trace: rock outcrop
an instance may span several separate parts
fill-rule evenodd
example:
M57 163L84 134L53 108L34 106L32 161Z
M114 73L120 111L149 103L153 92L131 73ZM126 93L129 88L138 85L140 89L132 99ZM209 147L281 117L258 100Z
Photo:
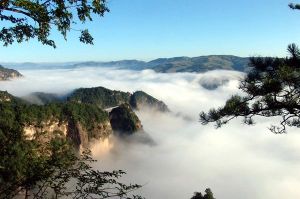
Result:
M112 134L112 129L109 121L94 124L92 129L87 130L81 123L70 118L66 121L60 121L56 119L51 121L50 120L43 122L40 124L35 124L25 125L24 128L25 135L28 139L32 139L37 135L45 141L50 139L54 137L56 132L60 132L64 136L70 139L75 146L80 147L84 147L84 148L88 147L90 142L94 140L97 140L101 138L105 138Z
M12 69L4 68L4 67L0 65L0 81L4 81L16 78L17 78L24 76L17 71Z
M58 134L70 139L76 147L88 147L91 141L107 137L113 133L123 136L128 135L132 135L138 132L144 132L141 122L133 109L140 109L145 107L154 109L158 111L165 112L169 111L167 107L163 102L156 99L144 92L138 91L132 94L119 91L114 91L101 87L87 89L79 89L72 94L68 99L59 101L59 98L53 94L41 93L34 93L34 96L38 97L40 104L34 104L24 101L23 99L17 98L4 91L0 91L0 104L5 104L2 117L8 121L3 121L5 125L13 123L17 126L23 128L28 139L38 138L42 141L48 140L54 137ZM104 110L108 105L110 109ZM0 118L0 126L1 124L1 116Z
M14 97L7 92L8 91L0 91L0 102L11 102Z
M92 88L84 88L76 89L67 99L67 101L81 103L85 103L97 105L99 107L105 109L118 106L125 103L129 103L132 108L137 109L147 108L162 112L169 112L167 105L163 102L142 91L137 91L132 94L128 92L124 92L120 91L112 90L102 87L96 87Z
M134 113L129 104L123 104L118 107L114 108L109 114L110 121L113 131L117 133L119 135L130 135L136 132L143 131L143 128L141 122L135 113Z
M140 110L138 109L148 108L152 109L156 111L164 112L168 112L170 111L165 103L157 99L142 91L137 91L133 93L130 98L130 105L135 109Z

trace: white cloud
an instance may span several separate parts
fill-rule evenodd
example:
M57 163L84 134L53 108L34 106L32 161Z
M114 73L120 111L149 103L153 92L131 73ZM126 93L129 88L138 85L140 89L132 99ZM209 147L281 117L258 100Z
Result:
M237 92L238 79L244 75L238 72L222 71L213 71L202 74L187 73L167 74L159 74L150 70L140 71L121 70L104 68L79 68L64 70L27 70L21 71L26 78L8 82L0 82L0 90L7 90L13 94L23 96L31 92L38 91L50 92L63 94L79 87L103 86L112 89L127 91L143 90L157 98L162 100L175 112L180 112L193 118L193 121L187 121L172 115L163 115L146 111L137 112L145 129L156 142L155 146L132 142L123 142L115 138L94 145L93 149L95 156L99 161L96 166L101 169L125 169L128 173L124 180L144 184L143 188L139 190L148 198L190 198L194 191L202 191L209 186L215 194L216 198L229 199L235 198L252 199L278 199L283 198L296 199L300 198L300 175L299 171L300 163L300 138L299 129L289 129L288 135L275 135L269 132L267 128L275 119L271 121L261 118L255 126L244 126L239 119L220 129L215 129L213 125L203 126L197 121L199 112L223 104L228 97ZM231 80L215 90L208 90L203 88L200 83L227 79Z

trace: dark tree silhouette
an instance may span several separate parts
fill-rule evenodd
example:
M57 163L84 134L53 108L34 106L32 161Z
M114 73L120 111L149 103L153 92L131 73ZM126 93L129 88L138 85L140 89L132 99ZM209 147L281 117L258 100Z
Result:
M76 30L73 26L77 23L83 23L87 21L92 21L95 16L103 16L105 12L109 11L106 5L106 0L93 0L89 1L85 0L0 0L0 20L5 22L3 27L0 31L0 41L2 41L5 47L15 42L19 43L36 37L40 43L51 46L56 47L55 42L49 38L51 31L55 28L62 34L65 39L67 38L67 33L71 30ZM89 33L87 29L84 30L80 29L81 33L79 39L82 43L93 44L93 38Z
M208 113L202 112L200 115L200 120L202 124L206 124L210 122L216 122L216 126L220 127L236 117L243 117L246 124L254 124L253 117L258 116L269 117L280 116L281 118L280 126L271 126L270 130L275 133L286 133L286 126L296 127L300 128L300 53L299 48L294 44L288 45L288 52L290 53L290 57L284 58L269 58L256 57L250 59L250 64L251 70L240 84L239 89L245 93L245 96L235 95L230 98L223 107L216 109L211 109Z
M300 10L300 4L296 4L293 3L289 4L289 7L292 9L296 9Z
M119 181L119 178L123 176L125 172L121 170L109 171L103 171L95 170L90 164L96 161L92 159L89 151L84 151L79 157L64 137L58 136L47 142L42 143L38 140L28 140L20 138L8 144L0 141L2 147L0 152L1 156L0 167L0 198L23 198L27 199L62 198L78 198L97 199L112 198L141 199L141 196L131 194L131 192L142 186L135 184L126 184ZM2 133L0 128L0 134L1 138L8 138Z
M205 193L203 196L201 192L195 192L193 197L190 199L215 199L211 190L209 189L211 188L207 188L205 191Z
M120 178L126 173L120 170L114 171L100 171L92 167L93 160L89 151L80 152L77 145L67 136L62 131L44 132L36 132L33 136L28 136L24 131L25 125L35 124L37 128L42 121L49 121L49 118L62 117L59 104L40 105L30 105L6 92L0 91L0 195L0 199L21 198L29 199L60 198L91 198L95 199L110 198L140 198L142 197L133 195L132 191L140 187L141 185L122 183ZM73 112L75 119L81 112L81 122L87 118L96 118L93 113L100 114L91 109L80 108L74 104L68 110ZM87 112L92 115L86 115Z

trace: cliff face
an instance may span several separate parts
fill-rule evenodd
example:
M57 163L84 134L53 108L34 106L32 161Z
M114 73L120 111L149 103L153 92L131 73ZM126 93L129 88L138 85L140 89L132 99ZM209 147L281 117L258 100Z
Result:
M12 98L13 100L13 96L11 96L7 91L0 91L0 103L3 102L11 102Z
M57 133L70 139L76 146L80 147L80 146L84 147L88 146L89 142L95 139L104 138L112 134L112 129L109 121L109 117L108 113L96 106L91 104L69 103L52 103L44 105L29 104L11 95L5 91L0 91L0 129L23 128L24 132L28 139L37 139L43 142L49 140L57 135Z
M66 136L67 134L68 125L67 122L61 122L57 120L52 121L48 120L38 125L39 124L29 124L24 126L24 130L25 134L29 139L33 139L34 136L45 132L51 132L47 135L51 136L51 133L55 132L53 131L58 131L62 133L62 134Z
M4 68L4 67L0 65L0 81L4 81L20 77L22 77L22 73L21 75L18 71L11 69Z
M105 138L112 134L112 128L109 121L98 123L93 124L93 128L88 130L79 122L70 119L66 121L55 120L42 122L41 124L35 124L25 125L24 128L25 135L30 139L34 139L34 136L40 135L41 141L49 140L54 137L55 133L60 132L64 136L68 138L78 147L88 147L90 142L95 139Z
M109 114L110 121L112 128L117 134L122 135L130 135L134 133L139 131L143 131L143 128L141 122L135 113L134 113L129 104L123 104L118 107L114 108Z
M120 135L130 135L137 132L143 132L143 128L138 116L134 113L133 109L140 109L144 107L154 108L156 110L164 112L169 111L167 107L164 103L141 91L136 92L132 94L119 91L113 91L100 87L88 89L79 89L79 92L74 92L75 94L70 96L68 100L64 101L51 101L57 98L53 95L38 93L38 96L46 97L45 104L39 105L26 102L23 100L15 97L4 91L0 91L0 110L2 114L0 114L0 128L6 125L11 126L11 125L23 128L26 136L30 139L38 138L42 141L46 141L52 138L58 134L70 139L77 147L88 147L89 143L93 140L107 137L113 133ZM102 108L108 106L116 106L106 111Z

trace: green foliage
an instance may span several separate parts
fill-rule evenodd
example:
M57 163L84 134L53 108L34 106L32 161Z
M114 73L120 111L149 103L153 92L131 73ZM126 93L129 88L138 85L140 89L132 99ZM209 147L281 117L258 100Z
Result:
M27 198L112 198L140 198L142 197L128 194L142 186L135 184L126 184L119 182L119 178L123 176L125 172L120 170L112 172L95 170L89 165L96 161L92 159L89 152L84 152L79 158L69 143L62 137L58 136L45 143L41 144L36 140L27 140L23 138L13 141L10 146L1 139L0 143L2 147L0 151L1 155L0 166L0 198L12 198L23 195ZM4 134L0 133L2 139ZM23 133L21 131L17 133Z
M42 188L47 191L46 187L51 187L54 193L55 198L99 198L113 198L142 199L142 196L133 195L129 195L129 193L141 187L140 185L134 184L129 184L129 185L119 182L119 178L126 174L123 170L115 170L111 172L94 170L90 165L96 161L91 158L89 151L84 151L80 158L73 156L74 160L74 164L68 167L61 169L45 181L42 182L47 186ZM39 193L44 193L37 196L42 199L45 195L45 193L41 192ZM72 183L72 186L69 185Z
M100 122L108 119L108 115L103 111L94 105L73 103L49 104L44 106L32 105L27 104L10 95L6 92L0 92L0 99L5 98L11 100L0 102L0 194L0 198L13 198L21 196L25 198L112 198L142 198L139 196L129 195L130 192L140 187L140 185L134 184L126 184L119 182L119 178L126 173L122 171L113 171L111 172L94 170L90 165L95 160L91 159L90 153L85 153L81 156L79 156L70 141L61 132L57 131L53 132L49 140L45 138L43 133L35 135L31 140L25 137L23 130L25 124L37 123L41 123L46 120L56 117L66 118L80 122L88 127L94 122Z
M66 167L70 162L69 156L71 151L69 146L64 138L57 136L47 143L41 143L37 140L28 140L23 136L23 132L21 129L15 130L13 129L9 130L0 129L0 134L1 138L0 143L1 150L0 151L1 158L0 163L0 198L12 198L21 192L30 190L36 187L39 182L53 174L56 169Z
M296 4L290 3L289 6L291 9L296 9L300 10L300 4Z
M130 94L131 93L127 93L119 91L110 90L103 87L95 87L93 88L83 88L77 89L69 96L67 100L73 102L83 103L94 104L101 108L107 108L117 106L123 103L129 102Z
M203 196L201 192L195 192L193 197L190 199L215 199L212 192L208 187L205 191L205 193Z
M8 25L0 30L0 39L4 44L4 46L11 45L14 41L19 43L36 37L42 44L56 47L55 42L49 38L53 28L56 28L63 36L66 40L68 31L74 30L73 26L77 23L84 23L87 21L92 21L94 16L98 16L102 17L105 13L109 11L106 5L106 0L94 0L90 1L84 0L64 0L60 1L54 0L2 0L0 3L0 21L6 21ZM93 39L87 30L79 30L81 33L79 40L84 43L93 44Z
M145 62L143 68L147 68L155 70L157 72L204 72L217 69L232 70L245 71L247 68L247 64L249 63L249 59L245 58L227 55L211 55L209 56L187 57L160 58L146 63Z
M169 112L169 110L165 103L161 101L160 101L153 97L142 91L135 91L130 97L130 98L129 102L132 107L138 110L140 105L155 109L159 111L165 112Z
M71 118L76 122L80 122L89 132L92 128L93 130L93 125L97 123L101 123L109 120L108 113L104 111L95 105L89 104L75 103L69 102L71 103L66 103L63 108L63 113L62 111L63 117Z
M0 99L10 99L10 101L6 101L0 102L0 126L3 129L23 128L25 126L32 125L36 127L42 127L49 121L67 122L78 123L84 127L87 131L90 138L96 138L92 131L96 126L97 124L102 123L109 121L108 113L101 109L95 105L91 104L85 104L73 102L55 103L51 103L43 105L28 104L10 95L6 92L0 92Z
M233 96L226 102L225 106L217 109L211 109L208 113L202 112L200 115L200 121L204 124L215 121L218 128L232 119L240 116L244 118L244 123L249 124L254 124L253 117L256 116L270 117L279 116L282 118L280 124L282 126L271 126L270 130L275 133L286 133L286 126L296 127L300 128L300 52L298 48L295 44L288 45L288 51L291 56L284 59L280 58L266 58L258 57L250 59L250 64L251 70L247 75L244 80L241 81L239 89L241 89L245 94L245 96L241 96L237 95Z
M141 130L141 123L139 119L135 113L134 113L129 105L130 104L123 104L118 107L113 109L109 114L111 125L113 129L114 130L120 133L131 134L139 130Z
M109 108L113 107L118 106L124 103L129 103L132 108L138 109L142 106L143 107L147 107L155 109L159 111L165 112L169 111L168 107L161 101L158 100L153 97L142 91L138 91L131 94L127 92L112 90L102 87L95 87L93 88L84 88L76 89L67 99L67 101L72 102L91 104L96 105L101 108Z

